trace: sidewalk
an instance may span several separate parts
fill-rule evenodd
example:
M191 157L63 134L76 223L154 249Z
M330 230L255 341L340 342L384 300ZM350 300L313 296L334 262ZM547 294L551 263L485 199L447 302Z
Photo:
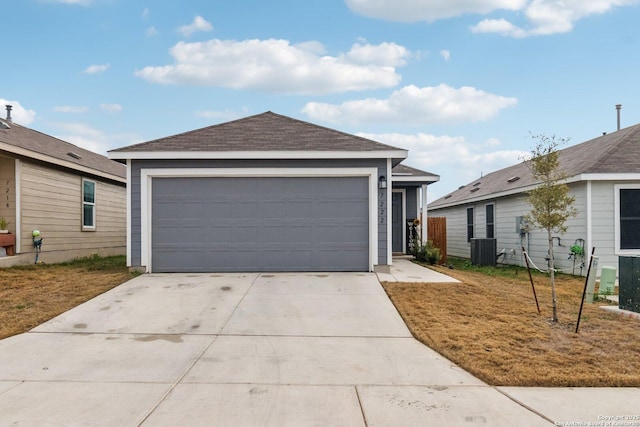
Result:
M380 282L394 282L417 283L460 283L458 280L430 269L426 268L414 263L409 258L394 257L389 273L379 272L376 273Z

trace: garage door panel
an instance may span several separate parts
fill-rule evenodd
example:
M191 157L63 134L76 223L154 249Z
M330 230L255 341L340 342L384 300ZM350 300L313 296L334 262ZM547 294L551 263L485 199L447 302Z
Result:
M152 270L157 272L192 271L367 271L369 267L369 226L368 177L288 178L270 178L154 178L152 188Z

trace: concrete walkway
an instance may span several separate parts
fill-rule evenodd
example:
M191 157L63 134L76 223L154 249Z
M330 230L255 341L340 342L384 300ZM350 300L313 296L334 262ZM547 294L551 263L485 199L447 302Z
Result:
M631 415L640 409L640 389L530 389L490 387L414 340L373 274L204 274L144 275L130 281L26 333L0 341L0 425L35 426L357 426L473 426L550 426L554 422L598 422L598 416Z

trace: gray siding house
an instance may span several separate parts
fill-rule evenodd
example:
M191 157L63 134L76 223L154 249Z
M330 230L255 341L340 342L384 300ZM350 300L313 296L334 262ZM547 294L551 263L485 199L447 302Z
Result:
M126 231L126 169L122 164L64 141L12 122L8 111L8 118L0 121L0 217L7 221L9 234L0 234L0 255L0 267L22 264L34 263L35 259L32 231L39 230L43 239L41 260L48 263L61 262L92 255L121 255L125 253Z
M640 125L636 125L560 150L560 168L571 177L567 180L579 214L567 222L568 233L554 236L555 265L565 273L585 275L591 249L595 247L595 255L599 257L598 267L607 266L617 267L619 255L640 255ZM528 227L519 220L531 210L526 201L527 191L537 186L526 164L521 163L486 175L429 204L430 215L447 217L447 255L470 258L470 238L496 238L500 262L524 265L521 247L525 247L536 266L546 270L548 246L545 232ZM574 244L584 247L585 256L571 256L571 248ZM582 261L586 265L581 269Z
M407 246L401 240L393 247L393 236L403 235L404 227L393 228L390 206L395 202L401 215L395 221L406 221L419 215L418 194L426 194L426 185L438 180L437 176L413 169L395 169L407 156L407 151L355 136L270 112L110 151L109 157L128 164L128 211L127 256L129 266L149 272L300 271L371 271L392 263L392 251L404 252ZM403 197L391 199L395 188L402 190Z

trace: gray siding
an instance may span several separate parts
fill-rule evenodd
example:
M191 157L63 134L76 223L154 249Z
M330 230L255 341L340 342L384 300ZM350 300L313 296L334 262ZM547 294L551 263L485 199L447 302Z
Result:
M156 168L351 168L378 167L378 176L387 176L387 164L385 159L337 159L323 160L318 160L131 160L131 258L130 262L132 266L140 266L141 262L141 205L140 194L141 190L140 183L141 169ZM387 257L387 225L385 221L378 220L378 264L388 264ZM386 190L377 190L378 196L378 206L386 212L386 194Z

